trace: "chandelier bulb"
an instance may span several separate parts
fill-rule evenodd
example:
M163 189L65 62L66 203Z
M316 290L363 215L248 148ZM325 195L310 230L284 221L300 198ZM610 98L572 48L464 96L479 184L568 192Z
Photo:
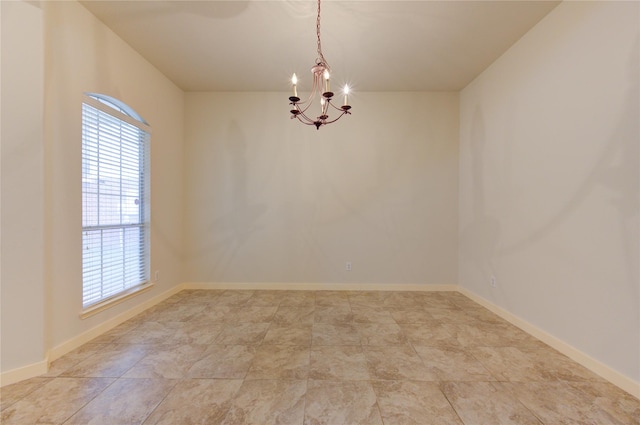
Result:
M295 73L294 73L291 80L292 81L293 89L293 97L297 97L297 77Z

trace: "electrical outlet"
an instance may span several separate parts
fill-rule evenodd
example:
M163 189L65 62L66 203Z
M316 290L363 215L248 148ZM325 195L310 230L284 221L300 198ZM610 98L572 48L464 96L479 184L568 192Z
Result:
M346 262L346 269L347 271L351 271L352 269L352 264L349 260L349 262Z
M491 287L495 288L497 285L496 277L492 275L490 278L490 283Z
M159 280L160 272L159 270L156 270L154 274L154 281L158 281Z

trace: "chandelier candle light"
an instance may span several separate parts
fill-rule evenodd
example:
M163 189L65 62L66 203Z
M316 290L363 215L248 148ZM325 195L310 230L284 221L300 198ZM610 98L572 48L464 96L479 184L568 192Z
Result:
M316 63L311 69L313 76L313 85L309 98L302 102L298 95L297 88L298 80L296 74L294 73L291 80L293 88L293 96L289 97L290 104L294 108L290 110L292 119L296 118L305 125L314 125L318 130L321 126L335 122L346 114L350 114L351 107L348 103L349 86L345 85L344 90L344 104L340 107L336 107L332 102L334 94L330 89L330 74L331 70L321 50L320 27L320 0L318 0L316 28L317 32L317 56ZM320 114L315 118L310 118L307 112L311 105L317 102L316 95L320 95ZM329 107L340 113L334 118L330 118L328 113L330 112Z

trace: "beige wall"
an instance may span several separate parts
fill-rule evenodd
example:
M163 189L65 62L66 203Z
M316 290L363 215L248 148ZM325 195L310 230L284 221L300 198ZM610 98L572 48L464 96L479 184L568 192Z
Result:
M41 2L43 10L26 3L2 2L3 22L15 25L2 28L2 104L2 198L2 372L44 361L46 352L181 283L182 267L182 208L183 92L179 89L117 37L77 2ZM83 92L95 92L112 96L128 104L149 122L152 128L151 151L151 201L152 209L151 248L151 270L160 270L160 279L154 289L83 321L78 317L82 308L81 183L81 105ZM27 56L27 62L12 60L10 46L16 42ZM18 126L23 126L17 137L4 137ZM18 16L6 10L27 10L27 16Z
M458 93L361 93L353 97L353 115L345 117L338 123L316 130L288 119L287 93L186 93L185 126L185 280L195 282L371 283L455 284L457 280L457 224ZM352 272L345 271L346 261L352 261Z
M638 201L639 191L639 42L639 4L634 2L563 2L461 93L460 138L460 284L635 381L640 382L640 321ZM489 285L491 274L497 277L496 289Z
M7 370L43 361L45 353L44 334L44 231L43 112L43 92L44 76L43 53L43 15L41 9L23 2L0 2L1 16L1 27L2 77L0 90L2 94L1 123L1 195L2 199L1 220L2 231L0 273L0 313L1 331L0 370Z

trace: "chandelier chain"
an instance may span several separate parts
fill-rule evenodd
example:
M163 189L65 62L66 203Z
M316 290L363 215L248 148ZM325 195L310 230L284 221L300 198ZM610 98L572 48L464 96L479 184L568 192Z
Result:
M321 6L320 2L322 1L318 0L316 28L317 32L317 52L318 54L317 63L323 65L327 68L330 68L326 61L323 55L321 47Z

